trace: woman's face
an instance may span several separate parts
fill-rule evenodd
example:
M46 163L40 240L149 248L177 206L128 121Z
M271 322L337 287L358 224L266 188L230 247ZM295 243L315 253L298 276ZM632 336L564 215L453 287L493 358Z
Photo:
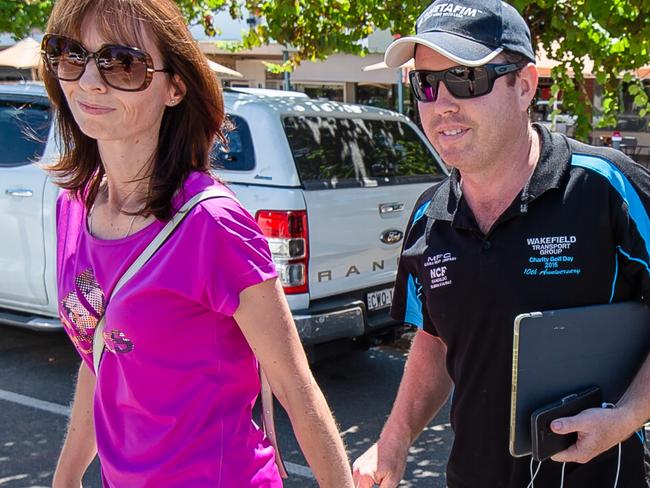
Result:
M71 82L63 81L59 82L75 120L84 134L100 142L119 142L136 145L144 138L155 138L150 140L157 140L161 122L165 108L178 103L182 97L180 91L171 81L170 75L164 72L155 72L150 84L145 90L136 92L121 91L107 85L99 74L95 61L91 57L80 80ZM76 39L90 52L95 52L107 44L114 44L113 40L102 38L95 24L94 16L90 15L83 23L81 39ZM152 59L154 68L159 69L164 68L161 54L147 31L143 29L142 37L145 44L137 47L148 52Z

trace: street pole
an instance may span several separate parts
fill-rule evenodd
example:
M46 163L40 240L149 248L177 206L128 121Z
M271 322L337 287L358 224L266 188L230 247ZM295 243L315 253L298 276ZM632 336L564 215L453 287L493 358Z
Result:
M292 90L291 89L290 76L290 72L286 70L283 74L283 90L288 91ZM283 52L283 61L285 62L289 60L289 53L286 49Z
M397 109L399 113L404 114L404 101L403 78L403 68L398 68L397 71L398 78L397 83Z

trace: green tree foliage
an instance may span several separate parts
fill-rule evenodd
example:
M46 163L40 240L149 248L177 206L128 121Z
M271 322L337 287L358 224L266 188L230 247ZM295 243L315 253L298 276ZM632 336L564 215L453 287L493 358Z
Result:
M512 0L514 4L529 22L534 39L550 53L554 46L560 46L552 53L552 58L562 63L552 70L554 97L562 91L563 109L578 117L578 137L586 139L591 129L592 109L583 73L587 57L593 61L593 73L598 84L603 87L603 112L598 126L616 125L616 115L620 112L621 88L625 89L632 95L641 115L645 116L650 108L648 97L641 81L636 78L636 70L642 66L650 64L650 1L643 0Z
M0 0L0 32L11 33L16 40L28 35L32 30L43 30L46 24L55 0ZM236 0L176 0L178 5L184 17L191 23L201 23L205 26L206 34L211 35L216 34L216 28L213 24L213 16L215 12L226 8L233 18L241 17L243 2Z
M554 95L562 94L563 110L575 114L578 119L577 137L586 138L591 130L592 110L583 73L586 56L593 60L595 79L603 88L603 112L599 125L611 125L620 109L620 96L622 83L634 99L643 116L650 110L648 98L640 81L635 78L635 70L649 63L650 25L650 0L508 0L527 18L536 44L544 46L551 58L561 63L552 70ZM396 35L411 35L415 19L430 0L407 1L399 0L176 0L188 22L202 22L208 35L219 29L213 22L213 12L226 8L233 17L241 17L244 8L262 20L244 36L242 47L258 46L272 40L295 48L290 65L305 60L322 59L336 51L364 55L365 49L359 41L378 29L388 29ZM20 38L34 28L43 28L52 5L52 0L0 0L0 31L10 32Z
M25 36L34 28L42 28L47 21L53 4L53 0L0 0L0 32L4 32L13 34L14 38L19 39Z
M559 61L559 65L552 70L554 98L561 94L563 110L577 116L577 137L587 139L592 128L592 115L599 115L598 126L615 125L616 115L620 110L621 84L635 97L635 104L644 116L650 109L647 95L640 80L635 78L635 70L650 63L650 0L509 0L525 17L530 26L535 45L543 46L551 59ZM413 34L414 21L429 1L378 0L247 0L247 7L268 21L252 30L244 41L246 45L256 45L269 39L298 48L295 61L320 59L336 51L364 54L364 48L357 42L377 29L388 29L397 36ZM586 87L584 73L587 57L593 61L593 71L597 81L603 88L603 114L595 114Z

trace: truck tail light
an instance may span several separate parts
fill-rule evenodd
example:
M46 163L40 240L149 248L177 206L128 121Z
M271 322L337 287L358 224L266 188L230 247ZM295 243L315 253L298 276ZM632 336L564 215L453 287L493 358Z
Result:
M276 210L261 210L256 213L256 220L262 231L267 238L273 259L281 282L286 294L296 294L308 292L308 261L309 253L308 238L307 215L305 210L280 211Z

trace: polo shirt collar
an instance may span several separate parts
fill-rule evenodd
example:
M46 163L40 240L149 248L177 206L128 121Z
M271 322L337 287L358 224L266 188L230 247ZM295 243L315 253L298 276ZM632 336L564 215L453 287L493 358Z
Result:
M548 190L560 188L569 170L571 153L567 138L563 135L551 132L544 126L537 124L532 124L540 136L541 147L539 160L531 177L521 193L520 213L526 213L529 204ZM461 210L467 205L462 198L462 191L460 187L460 173L456 168L452 168L450 175L434 193L431 203L427 209L426 214L429 218L457 223L464 220L459 214L465 214Z
M570 169L571 151L569 146L569 142L564 135L550 132L547 127L537 124L532 124L540 136L541 148L539 161L526 187L528 198L528 203L540 196L548 190L560 188Z

